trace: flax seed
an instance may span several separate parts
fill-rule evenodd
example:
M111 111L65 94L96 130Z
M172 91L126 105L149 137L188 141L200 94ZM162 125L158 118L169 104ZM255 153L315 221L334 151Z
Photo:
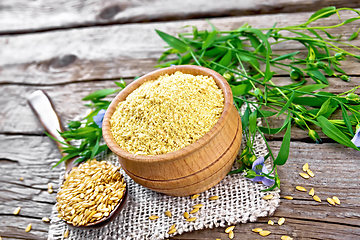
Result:
M310 196L314 196L315 193L314 188L310 188L312 189L309 191L309 194Z
M20 213L21 207L19 207L15 209L13 213L14 215L18 215Z
M255 228L253 229L252 230L252 231L258 233L262 231L264 231L260 228Z
M333 200L336 204L340 205L340 201L338 197L334 196L332 198Z
M311 178L310 177L307 173L300 172L299 175L304 178L307 179Z
M262 230L264 231L260 231L259 234L262 236L267 236L271 234L271 232L269 231Z
M151 220L155 220L159 218L160 217L156 215L153 215L149 216L150 221Z
M315 176L313 172L309 169L308 168L307 173L310 177L314 177Z
M284 196L284 198L289 200L293 200L293 197L291 196Z
M283 225L285 221L285 218L280 218L278 221L278 225Z
M299 192L300 191L306 192L307 191L304 187L298 186L296 186L296 188Z
M269 200L273 198L273 195L269 194L270 195L267 195L263 197L262 198L262 199L267 200Z
M232 230L236 227L234 226L230 226L225 229L225 233L230 233L230 231L234 231Z
M197 218L195 217L190 217L192 218L187 218L186 221L191 222L196 221Z
M184 212L183 215L185 219L188 219L189 217L189 213L188 212Z
M316 195L314 195L313 198L315 201L320 202L321 202L321 199Z
M229 239L233 239L234 237L234 232L231 230L229 233Z
M308 172L307 171L309 168L309 166L307 162L306 164L304 164L302 168L304 172Z
M332 204L330 205L335 205L335 203L333 199L331 198L327 198L328 203Z
M195 199L199 197L201 195L198 194L194 194L196 195L192 195L191 198L191 199Z
M165 211L165 215L169 217L172 217L172 215L170 211Z
M50 219L46 217L43 217L42 220L43 222L48 223L50 222Z
M269 220L268 223L270 225L274 225L274 222L271 220Z
M192 214L198 212L200 208L194 208L191 212L190 210L190 214Z
M219 196L213 196L208 199L210 200L215 200L219 199Z
M193 208L202 208L203 206L203 204L196 204L198 205L194 205Z
M31 230L32 226L32 224L28 224L28 225L25 229L26 232L29 232Z

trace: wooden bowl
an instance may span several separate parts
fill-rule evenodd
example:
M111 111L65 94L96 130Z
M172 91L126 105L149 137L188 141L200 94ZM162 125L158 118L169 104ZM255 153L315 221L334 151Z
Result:
M234 160L239 150L242 137L242 129L240 117L236 109L233 104L233 99L230 87L226 80L218 73L210 69L202 67L190 65L180 65L157 70L145 75L133 82L118 94L112 102L107 110L103 120L103 136L105 141L108 146L118 157L120 163L124 170L134 181L143 186L152 190L169 195L178 196L186 196L202 192L212 187L221 181L225 177L232 167ZM110 130L110 119L120 101L124 101L128 95L146 81L155 80L160 76L166 74L171 74L179 71L189 74L196 75L211 76L223 92L225 101L224 109L218 121L210 131L194 143L176 151L160 155L154 155L150 156L138 155L123 150L115 141Z

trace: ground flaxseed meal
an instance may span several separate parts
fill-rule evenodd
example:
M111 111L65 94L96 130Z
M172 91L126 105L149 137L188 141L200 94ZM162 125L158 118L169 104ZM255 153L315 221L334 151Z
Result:
M145 82L138 88L128 95L125 101L120 102L110 120L111 131L116 141L120 147L129 152L141 155L156 155L168 153L185 147L196 141L206 134L215 124L219 119L224 107L224 96L221 90L217 85L213 78L200 75L196 76L179 72L169 75L164 75L155 80Z

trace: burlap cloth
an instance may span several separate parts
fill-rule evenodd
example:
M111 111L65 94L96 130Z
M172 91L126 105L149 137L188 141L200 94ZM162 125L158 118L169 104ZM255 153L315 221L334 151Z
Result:
M144 239L148 240L163 239L184 233L207 228L222 227L239 223L254 222L257 218L272 215L280 203L279 189L268 192L262 192L260 191L267 188L264 185L250 181L240 174L227 175L221 182L212 188L204 192L200 193L200 197L193 200L189 197L174 197L154 192L141 186L136 183L123 172L128 188L128 198L126 204L117 218L107 225L97 229L86 230L69 228L69 239L79 240L80 239ZM49 240L55 240L64 239L63 234L68 228L64 222L57 217L57 211L54 205L51 215L51 224L49 230ZM265 156L268 152L265 143L260 134L258 134L255 139L254 145L257 156ZM194 222L187 222L183 216L184 211L190 212L195 204L200 203L204 205L196 214L190 214L198 219ZM104 154L101 158L118 166L119 164L116 156L112 153L108 154ZM177 232L170 236L167 232L172 224L176 224ZM270 200L263 200L262 197L271 193L274 197ZM156 215L160 216L157 220L149 220L149 215ZM164 215L167 210L171 212L172 217L170 218ZM219 200L208 200L212 196L219 196ZM243 138L241 150L245 145L247 140ZM269 161L265 165L271 170L271 165ZM233 169L235 169L237 164L235 161ZM59 179L63 179L62 175Z

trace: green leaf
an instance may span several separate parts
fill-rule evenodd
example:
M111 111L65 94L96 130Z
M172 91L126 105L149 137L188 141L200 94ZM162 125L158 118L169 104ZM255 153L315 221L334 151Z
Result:
M318 19L325 18L326 18L336 13L336 7L332 6L324 8L323 8L319 10L313 14L312 14L308 20L308 22L310 22Z
M352 125L351 123L347 112L346 109L342 103L340 103L340 104L342 111L342 115L346 126L351 134L352 135L354 135L353 128L352 130Z
M285 121L284 122L282 127L278 128L267 128L259 126L260 127L258 127L260 131L266 134L276 134L282 131L287 125L290 121L290 115L289 113Z
M233 96L239 96L247 94L252 88L252 85L249 83L245 83L240 85L235 86L231 85L231 89L233 94Z
M59 165L63 162L75 157L78 156L79 152L74 152L72 153L71 153L61 158L60 161L59 161L53 166L50 168L52 169Z
M293 59L293 56L297 55L297 54L301 52L299 51L296 52L282 55L271 60L271 62L280 61L280 60L289 59Z
M306 106L317 107L321 107L321 106L325 100L322 100L316 97L295 97L293 101L294 104L300 104Z
M304 95L304 94L312 92L326 87L329 85L321 84L311 84L313 85L308 85L297 89L297 91L300 91L298 92L295 92L295 97L298 97ZM298 93L301 91L301 92L306 92L304 93Z
M326 77L317 69L311 69L307 70L308 75L313 78L314 77L319 80L323 83L327 85L328 85L328 82Z
M119 90L115 89L112 89L112 88L110 89L102 89L94 92L90 94L83 98L82 99L83 101L90 100L95 100L103 98L109 95L117 92Z
M358 32L354 32L349 38L348 40L350 41L354 39L358 36Z
M331 98L328 98L322 105L320 109L317 113L315 117L315 118L319 116L321 116L329 110L329 106L330 104Z
M289 107L290 106L292 102L295 97L295 93L293 91L292 94L290 98L284 106L278 113L276 116L278 116L285 112Z
M242 117L241 118L242 124L242 128L245 129L247 128L249 121L249 113L250 115L249 110L250 112L249 107L247 107Z
M333 36L325 30L324 29L320 29L329 37L327 38L334 39L338 39L342 36L341 35L337 36Z
M344 25L355 21L360 19L360 17L355 17L357 18L352 18L348 19L343 22Z
M189 46L181 40L164 32L155 29L155 30L160 37L170 46L176 49L181 53L186 52L188 49L189 51Z
M228 50L228 51L222 58L219 63L220 66L221 65L227 67L230 63L232 59L232 54L231 50ZM218 73L223 74L224 71L225 73L225 69L221 69L221 68L219 65L219 68L223 71Z
M252 46L255 50L254 52L257 53L255 52L259 52L263 55L266 55L266 50L262 43L252 34L248 34L248 37Z
M323 133L332 139L341 144L348 147L352 148L356 150L359 150L346 135L330 122L329 120L322 116L318 116L317 121L320 123Z
M256 110L250 114L249 119L249 132L253 134L254 132L255 134L257 123L257 110Z
M286 162L288 158L290 149L291 131L291 123L289 120L288 124L287 129L283 138L283 140L277 157L274 161L274 164L277 165L284 165Z
M269 117L275 115L276 113L271 111L263 110L258 110L257 118L264 117Z
M333 64L334 69L338 72L345 74L347 73L335 64Z
M202 48L203 50L208 48L214 41L218 33L217 31L212 31L207 37L202 46Z
M122 79L121 78L119 82L115 82L115 84L119 87L123 89L126 87L126 84L124 80Z

